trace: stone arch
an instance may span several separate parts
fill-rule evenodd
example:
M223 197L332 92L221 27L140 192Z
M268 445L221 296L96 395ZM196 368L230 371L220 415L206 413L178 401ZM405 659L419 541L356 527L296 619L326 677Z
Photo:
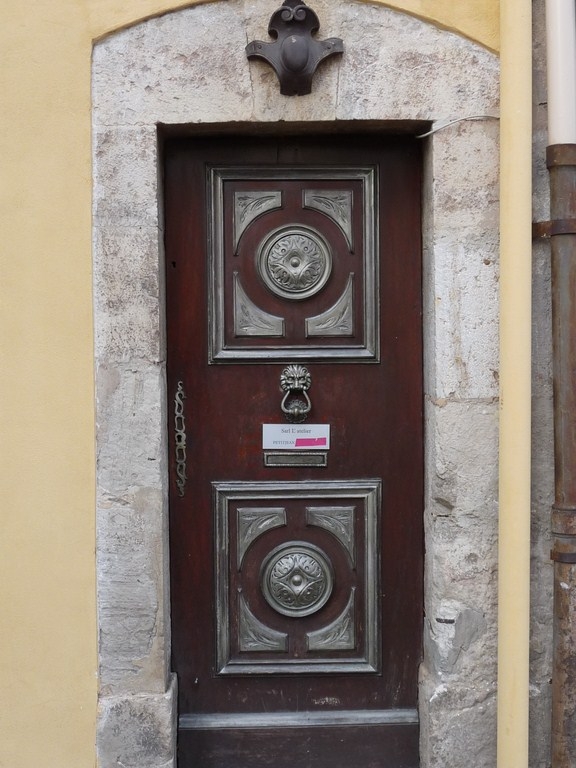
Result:
M468 765L470 754L461 744L483 744L476 766L491 765L495 758L486 744L494 743L496 474L497 429L497 121L465 118L497 114L498 62L495 56L475 43L389 8L351 0L315 0L322 36L344 38L346 55L318 70L311 96L288 98L280 96L275 75L265 64L246 62L243 49L249 39L265 38L271 4L265 0L231 0L197 5L143 22L97 42L93 54L94 258L94 293L98 444L97 548L100 660L99 765L159 768L175 764L175 682L170 673L169 591L168 586L166 400L164 372L162 217L158 124L184 126L189 133L261 129L279 133L291 126L330 130L354 124L354 129L385 130L417 121L438 125L461 120L427 137L424 190L426 485L426 618L421 683L422 765Z

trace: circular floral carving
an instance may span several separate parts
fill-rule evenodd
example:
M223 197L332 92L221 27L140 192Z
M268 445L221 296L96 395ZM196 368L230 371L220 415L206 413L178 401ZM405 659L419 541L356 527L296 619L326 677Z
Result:
M321 550L312 545L301 542L293 542L281 546L272 551L263 565L261 585L264 596L271 607L281 614L289 616L305 616L320 610L329 598L333 587L333 573L329 559Z
M310 228L289 226L276 230L267 237L258 250L257 263L259 273L267 287L278 296L291 299L303 299L313 295L322 289L330 275L332 267L332 258L329 246L320 233Z

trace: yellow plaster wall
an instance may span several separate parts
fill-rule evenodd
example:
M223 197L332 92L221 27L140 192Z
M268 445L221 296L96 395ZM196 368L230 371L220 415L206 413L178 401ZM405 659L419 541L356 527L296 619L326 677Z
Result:
M499 0L388 0L370 0L371 2L400 10L431 21L437 25L458 32L495 51L499 49ZM95 40L112 31L130 25L135 21L157 15L168 10L185 7L212 0L199 0L195 3L188 0L143 0L120 3L116 0L84 0L88 8L90 27ZM271 1L271 12L281 4L281 0L275 3ZM313 2L308 3L313 7Z
M92 349L91 238L90 61L92 40L143 18L195 3L160 0L38 0L32 3L3 0L0 33L0 202L2 257L0 263L0 465L1 469L0 590L0 675L2 710L0 721L0 768L87 768L95 765L96 679L96 637L94 495L94 419ZM496 49L498 44L498 0L400 0L383 4L424 17Z
M399 0L395 2L380 2L388 7L400 9L433 22L438 26L457 32L482 44L493 51L499 51L499 0Z
M94 554L94 476L90 261L90 39L84 7L73 0L37 0L33 3L4 1L0 34L0 350L0 469L1 473L0 576L0 767L5 768L82 768L94 765L94 745L96 644Z

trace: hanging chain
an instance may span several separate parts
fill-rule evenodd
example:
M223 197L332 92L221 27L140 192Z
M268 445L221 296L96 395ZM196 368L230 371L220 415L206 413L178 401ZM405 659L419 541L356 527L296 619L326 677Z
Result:
M176 473L177 477L176 482L180 498L184 496L187 477L186 474L186 432L183 401L186 397L183 386L183 381L178 381L175 397L175 415L174 419L175 425L175 443Z

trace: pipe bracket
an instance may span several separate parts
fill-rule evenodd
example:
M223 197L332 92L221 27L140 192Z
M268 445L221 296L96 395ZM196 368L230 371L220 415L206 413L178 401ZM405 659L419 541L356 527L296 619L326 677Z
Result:
M571 235L576 234L576 219L568 218L570 219L558 219L550 221L533 222L532 229L532 238L535 239L546 238L558 235Z
M549 145L546 149L546 159L548 169L558 166L576 166L576 144L569 143L567 144L557 144Z

